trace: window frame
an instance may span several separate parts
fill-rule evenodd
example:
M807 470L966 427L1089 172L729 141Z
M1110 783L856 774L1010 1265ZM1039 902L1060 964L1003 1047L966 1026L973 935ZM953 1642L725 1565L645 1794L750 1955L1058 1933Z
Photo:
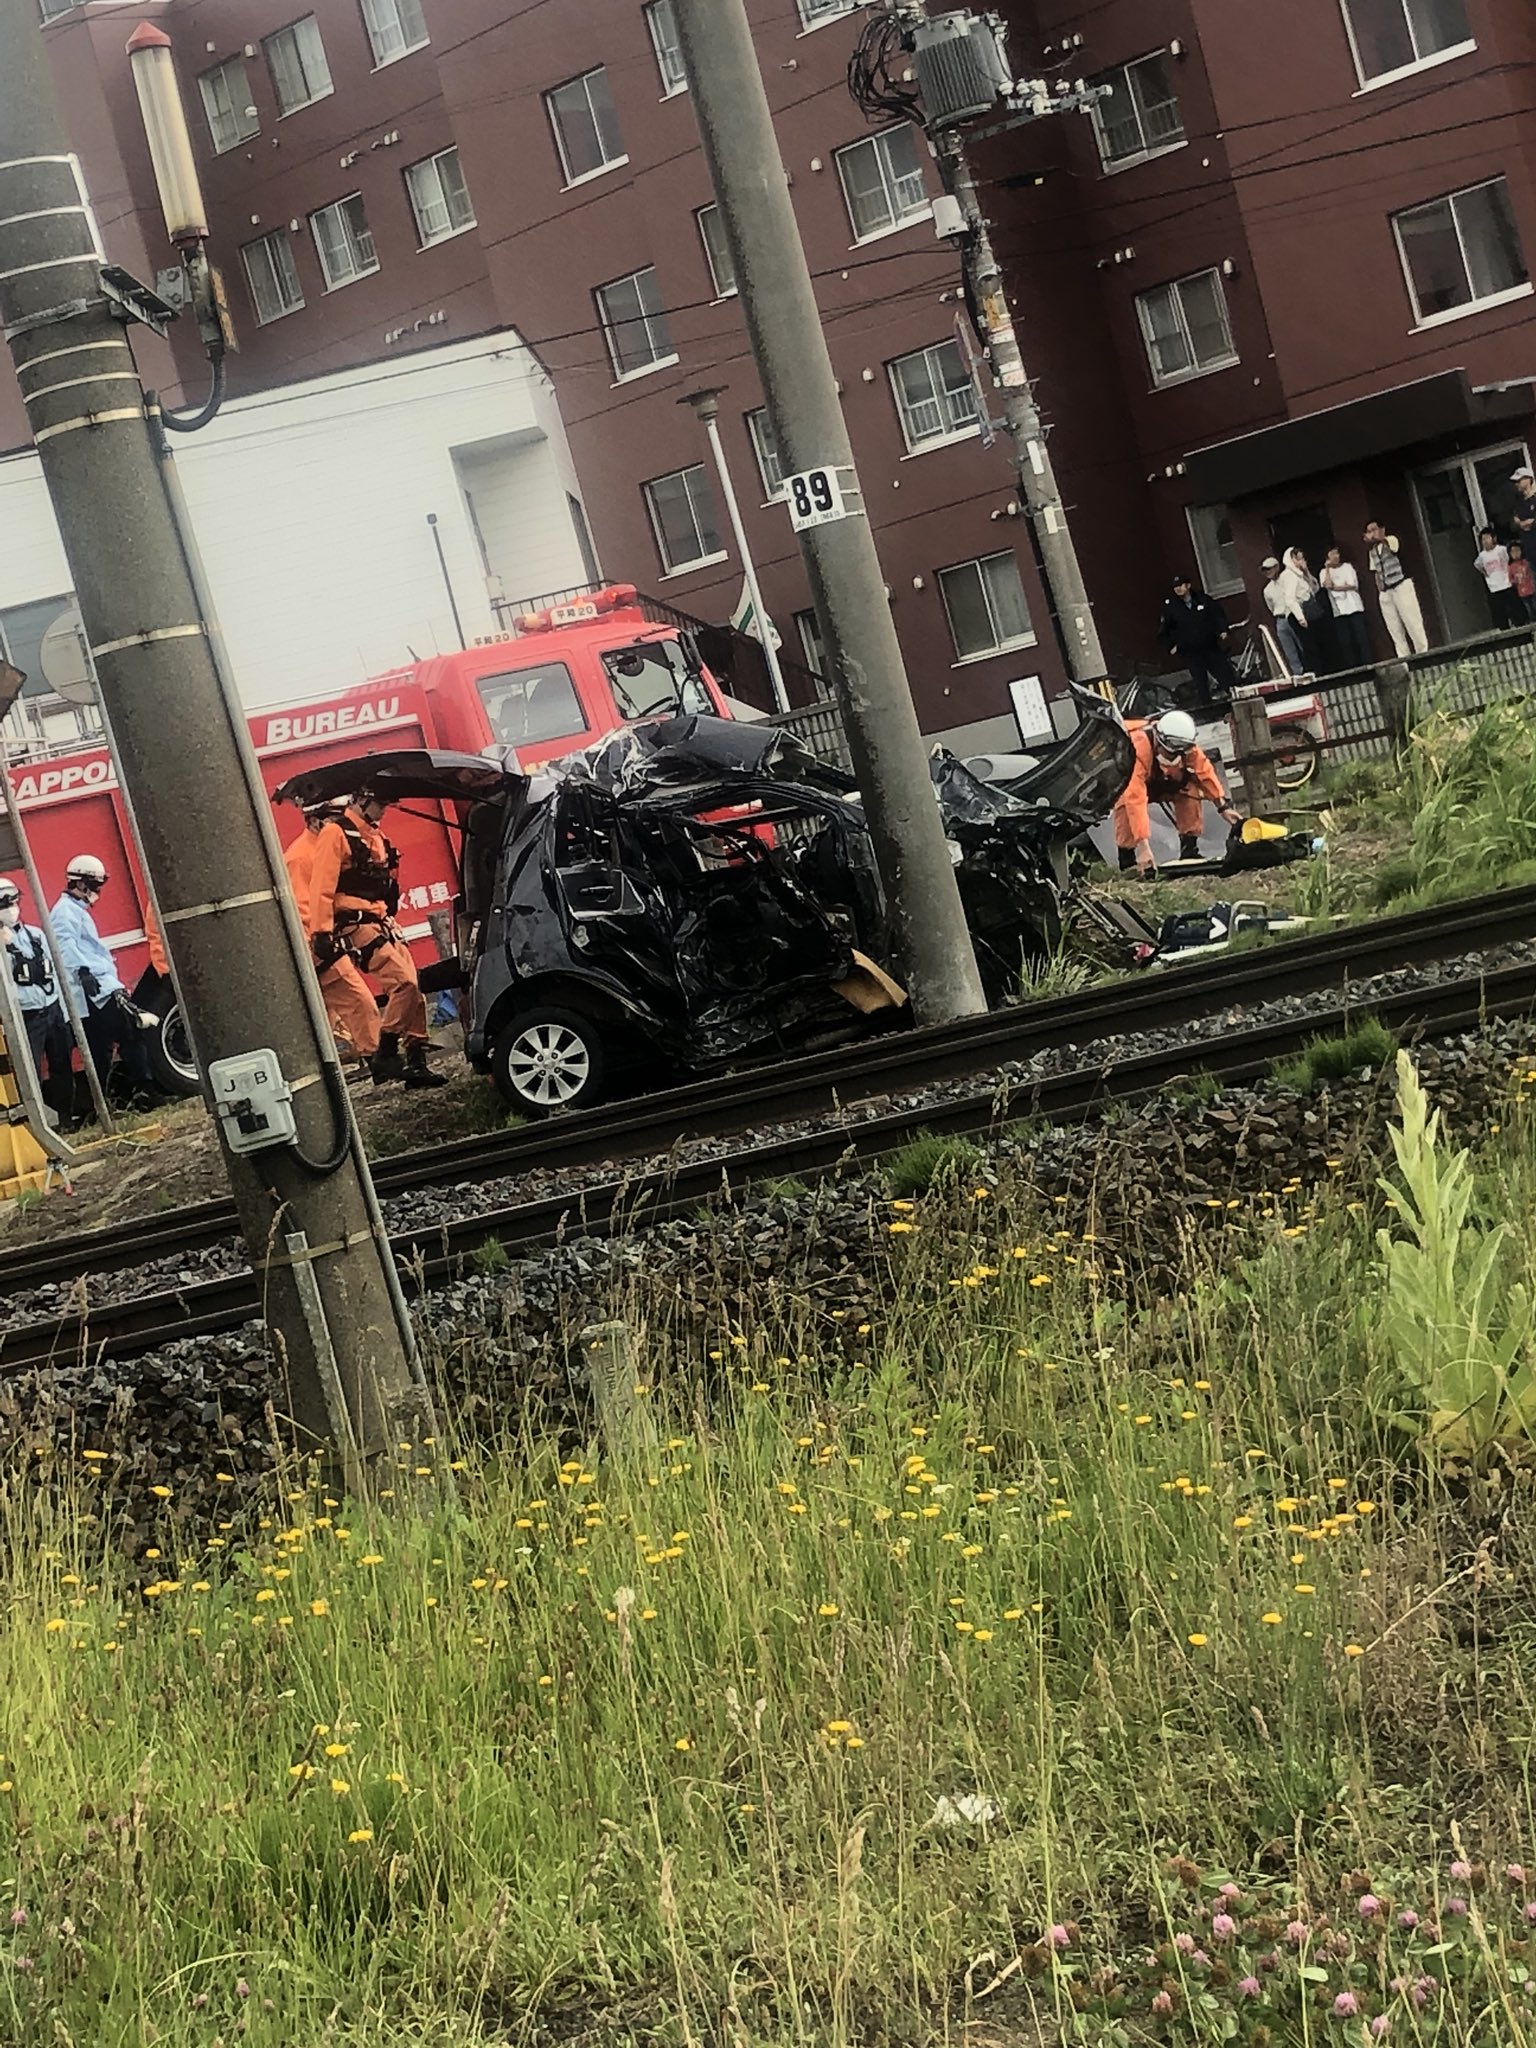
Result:
M1467 257L1467 246L1455 201L1502 184L1509 193L1509 178L1502 172L1467 187L1397 210L1389 216L1414 320L1413 332L1430 329L1529 297L1536 289L1521 242L1521 261L1526 263L1527 277L1522 281L1482 297L1470 297L1466 303L1429 314L1421 312L1418 294L1400 224L1407 215L1429 212L1433 207L1448 206L1469 290L1473 287L1473 272ZM1511 193L1509 210L1519 239L1519 223L1515 213Z
M647 0L642 9L649 35L661 85L663 101L688 93L689 85L678 36L673 0ZM671 22L672 40L668 44L658 32L658 20L664 15ZM677 77L669 78L668 61L675 54Z
M756 462L765 505L782 502L786 495L786 475L783 469L782 451L778 448L767 406L750 409L744 416L749 439ZM777 484L771 479L774 471L779 472Z
M279 27L261 38L261 48L278 107L278 118L284 119L335 93L335 88L317 14L311 12ZM306 98L285 106L276 68L272 61L271 46L282 37L294 36L307 25L313 25L314 40L325 77L324 88L312 93ZM295 54L302 67L303 56L295 43Z
M373 70L380 70L430 45L430 34L420 0L360 0L360 9L366 34L374 61ZM386 54L381 54L374 21L371 10L386 6L391 10L396 26L404 33L401 17L401 7L415 5L422 21L422 32L416 40L403 42L401 47Z
M542 97L565 183L565 189L571 189L628 164L629 160L618 125L617 110L610 90L608 98L614 121L614 142L618 145L619 153L582 172L573 172L565 136L555 105L556 96L575 86L587 86L592 78L601 76L607 82L607 66L598 64L543 91ZM589 89L586 95L588 113L597 142L606 147Z
M1179 110L1180 130L1178 137L1167 141L1148 142L1143 110L1133 85L1133 74L1150 62L1168 60L1168 49L1164 46L1110 67L1094 75L1091 84L1101 84L1118 75L1124 80L1125 91L1135 116L1142 147L1122 155L1109 156L1106 146L1106 129L1099 102L1092 103L1089 111L1103 173L1111 175L1188 146L1188 134L1184 127L1182 106L1175 91L1172 104Z
M823 4L818 4L818 0L797 0L796 10L800 25L798 34L803 35L812 33L853 12L862 4L862 0L823 0Z
M473 199L464 176L458 144L452 144L404 167L402 174L417 233L419 251L430 248L471 231L478 225ZM450 219L450 225L441 232L429 234L424 223L413 178L429 169L435 174L440 202ZM452 214L439 166L450 156L458 165L459 185L468 209L468 219L452 225Z
M720 225L721 234L724 238L724 222L718 202L710 202L693 212L708 271L717 303L739 296L739 286L736 282L733 263L730 284L722 285L714 253L704 226L704 217L711 214ZM723 252L727 262L732 259L727 239Z
M496 744L522 749L557 745L566 740L580 738L591 731L591 722L576 679L568 661L553 658L545 662L507 669L493 669L476 676L474 682L475 693L488 724L492 726ZM522 682L525 710L538 684L551 679L550 671L559 671L578 722L576 726L558 733L508 740L493 717L486 693L489 686L498 684L511 685Z
M957 343L951 338L943 338L920 349L907 351L886 363L887 377L907 453L914 456L975 438L981 431L981 410L977 403L974 382L967 370ZM961 427L943 426L933 433L915 439L898 373L902 364L921 360L928 370L932 403L943 412L947 410L946 395L949 387L940 384L932 360L947 351L951 351L964 377L963 389L970 394L972 409L970 421Z
M230 153L260 133L260 115L247 116L245 110L251 105L245 59L242 52L237 52L196 74L199 96L213 154L219 156ZM229 72L236 67L244 89L240 106L235 108L231 99L231 118L236 121L250 119L250 126L241 128L229 141L220 142L215 125L209 95L209 80Z
M343 289L367 277L378 273L381 267L373 234L367 222L366 203L360 191L354 191L311 211L307 216L327 293ZM343 210L355 202L362 210L363 232L366 236L373 260L368 267L355 269L345 277L333 280L317 223L322 216L335 213L346 223L349 251L356 240L356 230Z
M1038 645L1038 631L1031 616L1016 551L1010 548L950 564L934 573L956 659L951 666L960 667ZM975 569L990 623L996 628L998 623L996 607L985 573L987 564L1007 560L1018 580L1023 612L1030 622L1025 634L1001 637L988 647L968 653L962 653L945 578Z
M855 246L859 247L904 230L931 216L932 200L918 147L918 132L914 123L903 119L843 146L832 153ZM860 229L848 185L845 165L858 151L872 149L880 166L882 187L892 206L892 217L884 226ZM905 132L911 139L923 195L921 205L904 213L895 212L896 182L887 154L892 136Z
M1230 525L1231 514L1230 507L1220 503L1185 506L1186 525L1189 533L1192 553L1206 594L1216 599L1241 593L1247 588L1239 564L1235 563L1233 575L1212 581L1207 564L1207 551L1197 521L1199 515L1222 515ZM1212 541L1212 546L1219 550L1219 542ZM1233 553L1235 558L1236 546L1234 538Z
M1340 0L1346 35L1358 82L1357 96L1413 76L1423 71L1476 52L1478 45L1470 29L1464 40L1430 56L1416 56L1410 63L1368 76L1352 11L1353 0ZM1417 44L1412 17L1406 0L1399 0L1411 45Z
M1232 328L1230 309L1226 299L1225 282L1220 267L1212 265L1145 289L1134 296L1134 304L1145 356L1154 389L1160 390L1195 380L1241 364L1241 357ZM1183 287L1209 277L1215 279L1229 351L1221 357L1202 364L1194 360L1193 338L1182 296ZM1190 368L1169 374L1160 372L1155 353L1155 339L1143 309L1146 301L1160 291L1174 294L1181 329L1192 359Z
M680 358L668 326L666 309L660 293L659 274L654 264L650 264L593 288L592 294L598 321L608 350L616 384L624 384L676 364ZM617 339L620 330L642 326L648 346L655 350L658 336L665 346L643 362L624 368ZM605 298L608 293L626 285L634 285L638 311L634 316L612 317ZM648 278L655 286L656 305L646 305L640 281Z
M271 325L305 308L306 301L287 227L279 227L240 245L240 257L248 295L258 327ZM267 249L271 246L282 249L297 292L294 302L269 315L262 313L256 285L251 272L250 252L255 249ZM271 263L270 268L275 276L278 266Z
M668 547L653 494L656 488L677 478L701 477L712 500L706 464L698 462L644 481L641 488L665 580L728 560L730 551L722 544L712 551L674 564L669 559ZM706 537L698 513L692 487L686 486L688 502L700 544ZM716 528L715 539L720 542L722 538Z

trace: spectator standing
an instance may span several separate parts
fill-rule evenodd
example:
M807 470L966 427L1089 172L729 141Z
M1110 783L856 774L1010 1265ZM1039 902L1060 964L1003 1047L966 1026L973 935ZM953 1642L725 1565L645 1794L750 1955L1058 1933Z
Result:
M1306 668L1306 652L1301 636L1302 630L1289 612L1283 565L1277 557L1270 556L1261 564L1266 574L1265 601L1273 619L1275 636L1289 672L1293 675L1302 675Z
M1223 609L1185 572L1174 579L1173 594L1165 604L1159 628L1160 637L1189 668L1196 700L1201 708L1224 708L1240 679L1226 650L1229 622Z
M1521 468L1514 473L1511 480L1515 484L1518 495L1512 513L1511 524L1514 537L1528 543L1536 532L1536 475L1528 468Z
M1363 668L1371 664L1371 646L1367 618L1357 570L1343 558L1342 551L1336 544L1328 550L1319 581L1328 595L1332 609L1335 640L1345 669Z
M1318 616L1318 602L1327 603L1316 578L1312 577L1304 552L1293 546L1286 551L1279 581L1279 597L1285 607L1280 629L1289 625L1295 644L1295 659L1291 661L1291 672L1296 675L1315 673L1320 665L1313 642L1313 629Z
M1512 585L1509 550L1498 541L1494 529L1484 528L1480 535L1480 551L1474 560L1487 585L1493 624L1497 630L1519 629L1527 623L1525 605Z
M1536 570L1526 555L1524 545L1517 540L1509 544L1509 569L1512 587L1521 599L1529 621L1536 622Z
M1428 638L1414 580L1404 564L1398 538L1387 533L1379 520L1371 520L1364 529L1368 565L1377 587L1381 612L1399 659L1428 651Z

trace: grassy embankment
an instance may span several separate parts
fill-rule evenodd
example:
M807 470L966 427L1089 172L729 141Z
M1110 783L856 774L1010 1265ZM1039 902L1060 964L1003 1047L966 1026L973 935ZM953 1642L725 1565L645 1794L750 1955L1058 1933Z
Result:
M260 1530L194 1530L168 1494L145 1586L91 1512L106 1462L86 1444L58 1456L54 1488L10 1487L0 1637L5 1723L0 1781L0 2041L17 2044L395 2048L527 2041L851 2048L853 2043L1400 2042L1515 2048L1533 2038L1527 1970L1536 1947L1536 1821L1530 1793L1536 1530L1518 1406L1536 1261L1530 1067L1474 1172L1410 1130L1395 1192L1275 1188L1221 1216L1192 1215L1176 1291L1147 1289L1136 1245L1098 1243L1092 1219L963 1179L891 1206L892 1313L850 1333L835 1301L765 1299L756 1324L720 1331L708 1390L676 1384L666 1329L647 1333L638 1408L660 1425L655 1447L608 1453L553 1439L535 1414L493 1451L401 1445L396 1499L368 1512L295 1484ZM407 1510L404 1492L452 1471L457 1504Z

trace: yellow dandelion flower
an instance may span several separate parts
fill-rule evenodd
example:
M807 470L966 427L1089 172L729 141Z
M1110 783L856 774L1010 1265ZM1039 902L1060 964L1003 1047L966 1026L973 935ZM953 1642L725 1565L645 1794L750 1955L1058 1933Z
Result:
M1202 1648L1208 1646L1209 1638L1205 1633L1193 1632L1188 1635L1187 1640L1190 1645L1197 1648Z
M818 1608L818 1614L825 1619L837 1616L840 1611L838 1604L827 1602L823 1602Z
M333 1741L325 1746L324 1753L327 1758L333 1759L345 1756L349 1753L350 1745Z
M1303 1582L1295 1585L1294 1590L1297 1595L1305 1597L1315 1594L1315 1585Z
M348 1844L364 1844L372 1842L374 1838L374 1831L370 1828L353 1829L348 1836Z
M329 1782L332 1793L337 1797L342 1797L349 1793L351 1788L349 1782L339 1777L332 1777Z
M974 1640L979 1643L987 1642L993 1639L994 1633L991 1629L975 1629Z
M289 1776L298 1781L304 1781L312 1777L316 1774L314 1765L306 1761L302 1761L289 1767Z
M365 1566L374 1566L383 1562L382 1555L377 1553L369 1553L361 1556L358 1560L359 1564Z
M1361 1516L1368 1516L1376 1512L1376 1503L1366 1500L1360 1500L1355 1503L1354 1512Z
M49 1619L45 1624L45 1631L49 1633L57 1633L62 1631L68 1626L64 1618L55 1617Z
M691 1738L683 1735L675 1740L673 1746L676 1751L682 1753L690 1752L693 1747Z
M1002 1618L1009 1621L1015 1621L1021 1618L1023 1610L1017 1608L1013 1608L1004 1611Z
M1353 1659L1363 1656L1364 1650L1359 1644L1349 1643L1344 1646L1344 1653L1347 1658Z
M323 1598L318 1598L310 1602L309 1609L311 1615L318 1618L329 1614L329 1602Z
M854 1725L848 1720L837 1719L830 1720L825 1724L826 1730L829 1734L843 1735L850 1734Z
M1253 1518L1245 1514L1234 1517L1233 1526L1234 1530L1243 1530L1252 1526Z
M276 1592L270 1588L264 1588L257 1591L254 1598L258 1604L269 1603L275 1601L277 1597Z

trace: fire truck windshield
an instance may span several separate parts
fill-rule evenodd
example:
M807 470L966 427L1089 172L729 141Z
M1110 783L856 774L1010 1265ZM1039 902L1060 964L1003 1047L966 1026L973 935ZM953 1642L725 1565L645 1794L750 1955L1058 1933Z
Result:
M571 672L562 662L549 662L536 667L481 677L477 685L496 743L515 748L584 735L587 727Z
M702 680L688 665L680 644L673 639L640 642L604 653L603 660L617 708L626 722L688 713L711 714L714 709Z

